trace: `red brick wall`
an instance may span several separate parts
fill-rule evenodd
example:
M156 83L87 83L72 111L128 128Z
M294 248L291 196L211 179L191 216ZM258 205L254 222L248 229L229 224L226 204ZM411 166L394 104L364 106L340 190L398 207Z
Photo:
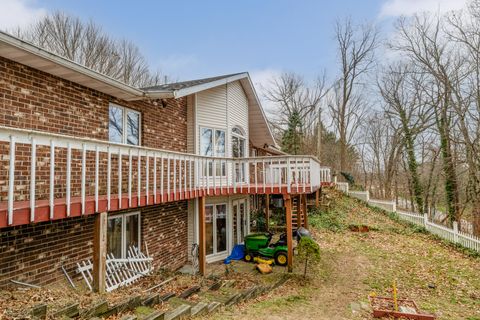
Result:
M165 108L155 105L149 101L126 102L93 90L0 57L0 126L30 129L80 137L108 140L108 111L110 102L139 111L142 119L141 140L143 146L186 152L186 133L187 129L186 114L186 98L168 100ZM28 200L30 175L30 145L16 144L15 197L17 201ZM49 188L49 147L38 146L37 150L36 199L47 199ZM56 148L56 158L55 193L57 198L65 198L66 186L66 150ZM80 196L81 170L81 151L74 150L72 154L72 197ZM94 152L87 152L87 196L94 194ZM100 194L104 194L106 187L106 172L107 162L105 153L100 157ZM0 170L0 201L7 201L8 170ZM0 143L0 168L8 168L8 160L9 148L8 143ZM118 176L116 168L118 160L112 155L112 193L116 193ZM126 193L127 183L127 157L123 157L123 189ZM136 181L136 163L133 163L133 181Z
M42 285L56 281L63 276L60 268L62 262L73 277L76 262L89 258L92 254L92 248L94 216L87 216L42 223L35 225L25 225L0 229L0 287L8 285L11 279Z
M161 206L153 206L145 207L142 211L142 241L146 241L150 255L153 255L155 266L174 270L184 265L187 261L189 251L187 247L188 227L187 201L181 201L168 203Z
M186 152L186 98L174 99L168 99L166 107L156 106L148 101L127 102L68 81L0 57L0 125L62 134L74 136L108 140L108 107L110 102L136 110L142 113L142 144L145 146Z
M0 229L0 287L8 285L11 279L42 285L48 284L59 280L66 281L60 268L63 263L71 276L75 275L76 262L92 258L92 248L94 215L85 217L72 218L36 224ZM155 266L170 269L177 269L187 262L187 201L182 201L141 208L141 232L142 248L146 240L150 255L153 256Z

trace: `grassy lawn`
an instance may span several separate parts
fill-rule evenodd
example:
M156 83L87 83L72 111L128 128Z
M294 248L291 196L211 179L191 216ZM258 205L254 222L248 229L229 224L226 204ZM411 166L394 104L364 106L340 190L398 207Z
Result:
M373 292L379 295L391 295L390 290L393 279L397 280L400 298L413 298L424 312L437 314L438 319L480 319L480 259L422 232L422 230L393 220L381 211L369 208L357 201L331 192L332 204L328 211L311 217L311 229L321 248L322 260L305 281L301 275L302 267L297 261L294 275L284 286L251 302L223 311L211 317L211 319L299 319L371 319L368 303L368 295ZM348 225L367 225L371 231L366 233L351 232Z

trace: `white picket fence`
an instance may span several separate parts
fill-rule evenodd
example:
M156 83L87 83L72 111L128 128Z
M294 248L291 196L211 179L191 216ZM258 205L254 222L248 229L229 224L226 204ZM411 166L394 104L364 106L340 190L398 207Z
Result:
M460 231L457 222L454 222L452 228L437 224L429 220L427 214L423 214L412 212L408 212L397 209L395 201L387 201L372 199L371 200L368 191L351 191L346 194L364 201L371 205L384 209L388 211L395 212L400 219L404 220L416 225L423 227L431 233L436 235L445 240L458 244L475 251L480 252L480 238L470 234ZM340 187L339 189L343 191Z
M124 259L116 258L111 254L107 255L106 264L106 291L109 292L123 286L127 286L140 278L149 274L154 270L152 264L153 258L146 256L144 253L140 252L138 248L131 246L127 252L127 257ZM81 274L88 288L92 291L93 281L93 265L90 259L82 262L77 262L77 273Z

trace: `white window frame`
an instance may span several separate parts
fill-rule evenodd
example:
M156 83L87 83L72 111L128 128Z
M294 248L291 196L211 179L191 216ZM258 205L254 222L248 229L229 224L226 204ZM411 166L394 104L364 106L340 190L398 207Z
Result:
M223 128L219 128L203 126L199 126L199 150L201 150L201 141L202 131L203 129L212 130L212 157L226 158L227 154L227 130ZM224 146L225 152L224 150L224 155L219 157L217 154L216 147L216 131L223 131L224 133ZM223 171L220 167L220 175L216 175L217 178L223 178L227 176L226 162L221 164L226 167ZM212 169L212 174L207 174L208 177L213 177L213 167ZM204 172L202 174L205 176ZM208 168L207 166L207 170L209 170ZM222 173L225 172L225 174Z
M226 203L220 202L222 203L210 203L205 205L205 209L208 207L213 207L212 214L212 218L213 240L213 253L210 254L206 257L212 257L216 255L223 254L227 253L229 250L229 243L228 238L229 240L228 232L229 232L228 228L229 224L228 204ZM225 215L226 223L225 221L226 227L226 250L219 252L217 250L217 243L216 239L217 233L216 225L217 215L217 206L221 206L219 205L224 205L226 210Z
M138 132L139 136L138 139L138 143L137 147L142 145L142 139L141 141L142 133L142 115L139 111L126 107L113 103L109 103L108 116L108 130L110 130L110 124L109 126L110 116L110 108L113 107L119 108L123 110L122 126L123 130L122 135L122 144L127 144L127 135L128 137L127 128L127 113L129 112L138 114L139 118L139 125ZM113 142L111 141L109 140L109 142Z
M127 248L126 239L126 218L132 216L137 215L138 217L138 242L139 248L138 248L140 251L141 243L141 212L137 211L139 212L132 212L123 214L119 214L113 215L108 217L108 220L120 218L121 216L121 252L121 257L119 258L125 259L126 257Z

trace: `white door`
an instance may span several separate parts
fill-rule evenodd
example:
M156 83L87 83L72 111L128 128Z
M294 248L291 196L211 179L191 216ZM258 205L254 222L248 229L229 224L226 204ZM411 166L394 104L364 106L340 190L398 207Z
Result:
M205 210L206 218L205 216L206 232L206 255L215 255L225 253L227 250L227 205L224 203L220 204L209 204L205 206Z

